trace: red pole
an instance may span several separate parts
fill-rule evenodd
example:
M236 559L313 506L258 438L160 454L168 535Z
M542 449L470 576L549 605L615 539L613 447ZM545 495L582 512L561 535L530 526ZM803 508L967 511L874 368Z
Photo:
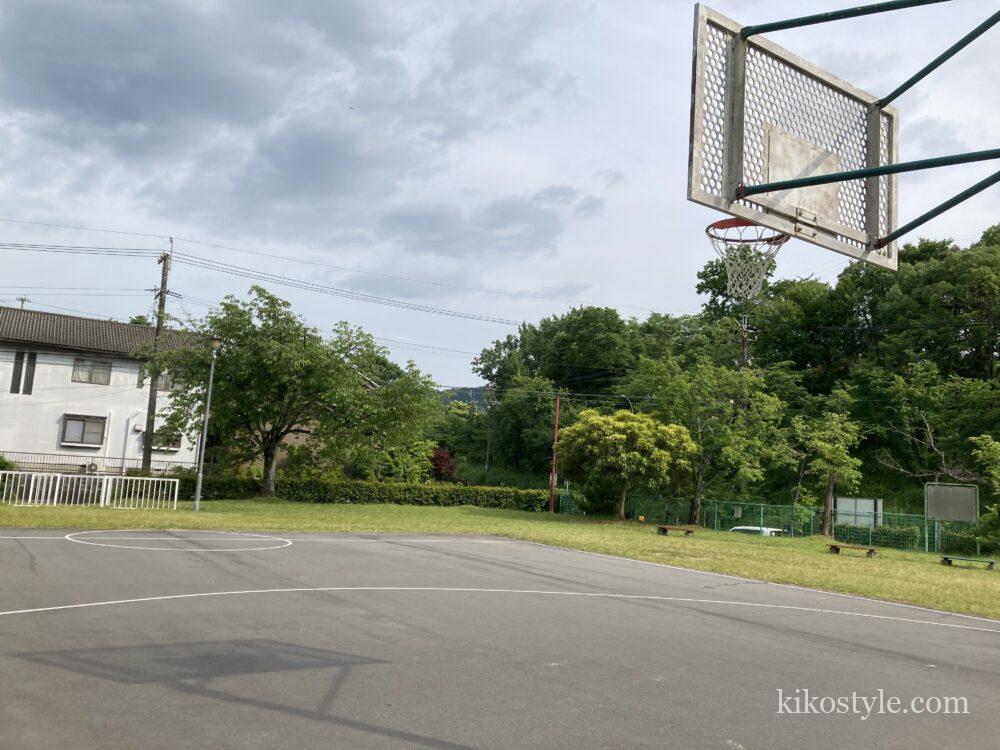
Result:
M552 465L550 477L549 513L554 513L555 490L557 479L557 465L556 448L558 441L559 420L560 408L560 396L556 395L555 403L554 422L554 436L552 454Z

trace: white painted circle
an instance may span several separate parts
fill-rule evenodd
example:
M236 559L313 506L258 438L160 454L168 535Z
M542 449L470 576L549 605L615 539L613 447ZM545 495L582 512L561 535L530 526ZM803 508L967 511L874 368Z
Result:
M205 530L194 530L181 532L188 534L210 534L227 535L232 538L208 537L217 542L251 542L258 539L262 545L271 542L278 542L265 546L250 546L213 548L152 546L136 544L115 544L110 542L119 541L139 541L148 540L152 541L168 539L177 542L191 542L202 541L204 538L180 537L157 537L151 536L115 537L111 536L100 539L84 539L78 538L86 535L105 534L113 534L127 532L135 533L137 530L94 530L75 532L65 535L65 539L72 542L93 546L123 549L182 552L245 552L271 550L290 546L293 542L286 538L254 533ZM156 534L155 530L149 533Z

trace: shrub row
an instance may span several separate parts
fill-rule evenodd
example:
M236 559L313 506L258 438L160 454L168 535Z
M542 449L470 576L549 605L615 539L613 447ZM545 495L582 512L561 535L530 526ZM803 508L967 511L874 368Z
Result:
M488 508L498 508L531 511L540 511L547 507L548 493L543 490L526 490L504 487L487 487L440 484L375 483L360 481L282 480L276 484L276 494L279 498L291 501L316 503L391 504L402 504L432 506L470 505Z
M463 505L531 511L541 511L548 507L548 493L543 490L526 490L504 487L467 486L442 483L434 484L380 483L360 481L339 481L279 479L276 484L276 497L290 501L312 503L395 504L431 506L452 506ZM206 500L244 499L261 495L261 480L246 478L213 477L204 479L201 497ZM180 485L180 497L192 499L196 483L192 477L182 477Z
M922 528L914 526L894 526L880 525L870 529L866 526L843 525L839 524L834 527L834 537L840 541L856 544L866 544L870 543L874 546L902 549L922 549Z
M258 479L239 477L205 477L202 486L202 498L206 500L239 499L246 499L259 496L261 492L261 483ZM195 477L185 476L180 478L179 493L180 498L190 499L194 497L195 487Z

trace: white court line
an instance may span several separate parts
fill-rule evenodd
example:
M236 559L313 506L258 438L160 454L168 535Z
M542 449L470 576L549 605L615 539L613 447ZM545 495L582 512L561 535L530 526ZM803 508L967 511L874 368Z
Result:
M1000 635L1000 630L964 625L881 615L807 607L723 600L650 595L514 589L441 587L313 587L243 590L183 594L94 602L7 611L0 612L0 616L32 614L77 609L151 602L240 595L289 593L345 592L420 592L509 594L656 601L733 606L837 615L985 632Z
M443 543L460 544L464 543L479 544L511 544L522 543L521 540L511 539L454 539L420 538L416 539L402 538L361 539L334 539L312 538L293 538L294 542L355 543L393 543L398 542L421 543Z
M923 606L799 585L775 582L735 575L682 567L670 564L625 557L527 540L513 539L331 539L313 538L296 538L294 542L359 543L422 542L431 543L527 544L552 549L597 556L614 560L653 566L695 574L712 576L753 583L763 584L818 594L834 596L879 604L906 608L929 613L961 618L998 625L997 619L952 612ZM24 539L65 540L67 536L0 536L0 539ZM217 550L230 552L239 551L258 551L264 548L253 548L245 550ZM127 549L143 549L128 545ZM249 532L217 532L222 533L251 533ZM100 530L107 534L109 530ZM114 546L112 545L93 545L97 546ZM175 551L174 547L166 551ZM178 540L172 536L170 540ZM96 531L86 533L101 533Z
M267 541L276 541L281 543L275 545L259 547L213 548L206 549L177 547L164 547L133 545L119 545L96 542L77 538L86 535L114 533L121 530L96 530L68 533L64 538L69 541L92 546L120 549L203 553L214 552L242 552L271 550L290 546L292 541L284 538L247 532L237 532L206 530L191 530L186 533L213 534L224 534L242 537L236 540L227 539L218 541L234 541L247 542L256 539ZM205 537L195 539L185 539L171 536L171 541L202 541ZM115 540L121 537L110 537Z
M363 539L340 539L306 538L293 537L290 541L294 543L305 542L340 543L346 544L365 543L396 543L400 542L415 543L470 544L508 544L525 543L520 540L506 539L397 538ZM90 536L89 540L114 541L201 541L196 537L154 537L140 536L134 537L114 536L102 537ZM67 535L59 536L0 536L0 540L32 540L36 539L49 540L67 540ZM205 533L223 533L251 535L251 532L220 532L205 530ZM233 542L244 541L239 539L214 539L219 542ZM110 533L104 529L99 532L73 532L73 534ZM279 537L267 537L274 539L286 539ZM254 537L261 536L253 532ZM68 541L80 541L74 539Z
M714 576L734 580L792 589L807 592L841 597L879 604L896 606L936 614L968 619L1000 625L1000 621L996 619L959 613L911 604L798 585L781 583L735 575L682 567L670 564L631 558L526 540L516 540L530 545L597 556L616 560L670 569L689 573Z

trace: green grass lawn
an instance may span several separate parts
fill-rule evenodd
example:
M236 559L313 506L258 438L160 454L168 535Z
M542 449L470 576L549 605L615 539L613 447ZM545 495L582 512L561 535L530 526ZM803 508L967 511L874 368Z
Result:
M466 506L450 508L385 505L304 504L280 501L256 500L204 502L200 513L194 513L189 502L177 511L141 511L67 507L0 507L0 527L43 528L168 528L262 531L369 532L399 532L447 534L489 534L667 564L920 605L954 612L1000 618L1000 572L942 566L937 555L884 549L874 561L862 555L829 555L822 538L764 538L700 529L693 537L657 536L654 526L587 519L583 517L485 509Z

